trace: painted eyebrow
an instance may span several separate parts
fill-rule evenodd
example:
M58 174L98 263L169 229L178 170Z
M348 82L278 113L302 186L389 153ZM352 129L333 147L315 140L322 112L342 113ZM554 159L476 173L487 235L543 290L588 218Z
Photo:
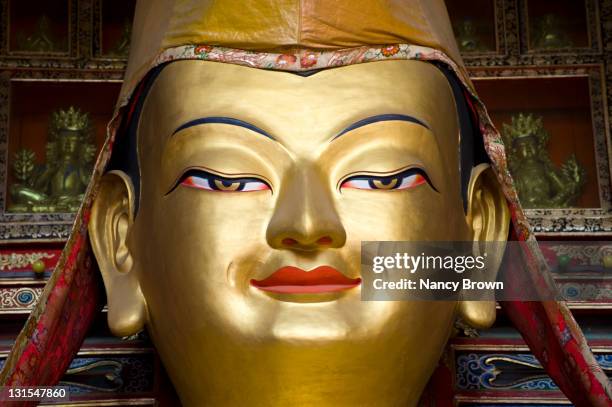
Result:
M256 126L250 123L235 118L219 116L213 116L211 117L207 117L195 119L181 125L172 133L171 137L177 133L188 128L200 125L207 124L227 124L245 128L264 136L272 140L276 141L277 140L268 133Z
M401 114L382 114L369 117L358 121L350 125L334 137L331 141L332 141L346 134L347 133L370 124L386 121L404 121L414 123L424 127L430 130L430 128L427 124L420 120L412 116Z

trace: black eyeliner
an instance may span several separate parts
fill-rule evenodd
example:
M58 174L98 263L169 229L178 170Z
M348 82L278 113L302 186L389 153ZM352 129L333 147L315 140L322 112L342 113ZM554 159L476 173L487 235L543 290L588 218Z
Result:
M420 168L414 167L415 168L410 168L396 174L388 175L384 176L366 175L359 175L350 177L343 181L341 185L347 182L354 180L365 180L369 181L373 179L380 180L398 178L403 178L410 175L418 174L422 176L433 190L439 193L439 190L435 186L431 180L426 172Z
M198 168L190 168L181 175L177 180L172 187L164 196L166 196L171 193L187 178L191 176L197 176L201 178L206 178L211 186L212 190L216 190L212 187L212 183L216 180L223 182L239 182L243 183L250 182L260 182L266 184L270 190L272 189L266 181L256 178L236 177L238 178L223 177Z

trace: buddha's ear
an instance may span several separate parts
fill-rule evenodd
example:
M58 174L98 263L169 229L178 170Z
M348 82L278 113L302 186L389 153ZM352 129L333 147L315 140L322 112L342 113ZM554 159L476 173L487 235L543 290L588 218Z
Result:
M108 311L108 324L114 335L123 337L135 334L143 329L147 319L146 305L134 267L133 257L128 246L128 236L133 227L134 190L131 181L127 175L120 171L111 171L103 176L93 205L89 229L90 240L102 275L107 295Z
M468 189L468 208L466 220L473 234L474 247L480 247L482 252L487 247L486 243L507 241L510 222L510 214L505 196L497 179L491 167L487 164L481 164L473 168ZM495 301L460 301L459 306L459 314L463 321L474 328L489 328L495 321L496 314ZM494 281L503 257L503 250L499 249L499 243L493 243L487 246L495 248L487 253L487 272L491 274L487 277Z

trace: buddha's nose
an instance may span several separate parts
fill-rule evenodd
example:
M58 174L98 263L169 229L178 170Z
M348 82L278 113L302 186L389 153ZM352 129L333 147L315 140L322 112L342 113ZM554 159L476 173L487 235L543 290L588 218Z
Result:
M300 169L287 175L281 185L274 212L267 229L266 236L269 246L280 249L312 251L327 248L340 248L346 243L346 233L336 209L334 202L333 191L325 181L324 176L315 169L302 166Z

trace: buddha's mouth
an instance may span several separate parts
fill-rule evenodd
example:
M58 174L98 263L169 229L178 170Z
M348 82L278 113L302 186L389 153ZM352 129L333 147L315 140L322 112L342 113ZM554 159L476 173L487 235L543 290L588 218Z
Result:
M309 294L338 292L359 286L362 283L360 278L350 279L336 269L330 266L320 266L312 270L307 271L297 267L287 266L279 269L265 279L261 280L252 279L249 283L253 286L264 291L281 294Z

